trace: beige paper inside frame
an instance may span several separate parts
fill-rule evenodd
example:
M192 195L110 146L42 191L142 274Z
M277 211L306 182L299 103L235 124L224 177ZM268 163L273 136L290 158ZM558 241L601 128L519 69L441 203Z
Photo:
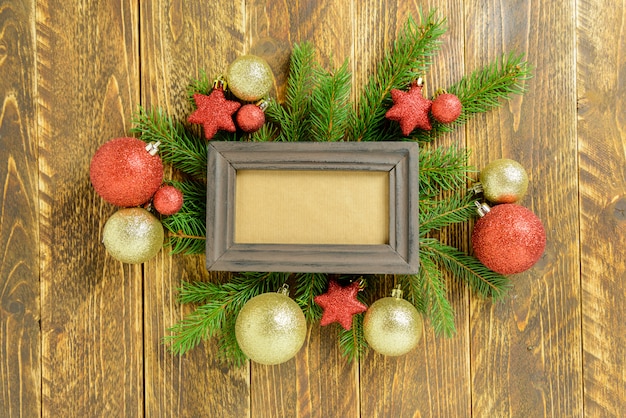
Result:
M380 245L389 243L389 173L380 171L276 170L238 170L236 176L235 213L235 244L303 244Z

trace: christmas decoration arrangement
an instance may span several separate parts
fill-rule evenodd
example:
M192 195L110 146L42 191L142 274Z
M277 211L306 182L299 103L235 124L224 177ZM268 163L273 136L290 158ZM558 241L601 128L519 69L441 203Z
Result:
M294 44L284 100L270 97L274 83L271 68L261 57L242 55L214 78L203 73L189 84L188 99L193 109L185 120L175 120L157 107L137 111L131 132L138 138L116 138L104 144L93 157L89 174L95 190L106 201L120 208L103 227L104 244L111 257L126 263L142 263L153 257L165 243L174 254L202 254L205 250L207 185L207 141L416 141L420 144L419 169L420 270L417 274L344 276L338 274L245 272L229 274L220 282L198 280L183 283L179 293L180 304L193 304L194 310L170 329L164 340L173 353L184 354L208 338L218 338L222 359L239 366L249 359L262 364L278 364L292 359L304 344L308 324L336 327L345 357L358 360L368 348L387 356L405 355L418 346L425 317L438 335L454 335L454 311L447 297L449 278L462 281L482 297L503 298L511 284L507 275L529 270L543 254L546 237L541 221L529 210L518 203L527 191L528 177L523 167L511 159L496 160L481 170L477 184L468 188L474 169L468 165L469 151L457 146L436 146L436 139L464 124L472 115L496 108L512 95L525 93L524 82L531 77L530 68L520 55L507 54L449 86L426 86L423 80L445 32L445 22L433 10L416 21L409 18L392 47L384 54L356 102L350 102L351 78L347 63L328 71L316 61L314 47L309 43ZM454 224L471 223L477 218L471 237L473 255L440 242L439 231ZM163 161L178 170L182 181L163 181ZM386 289L388 296L377 300L372 289Z

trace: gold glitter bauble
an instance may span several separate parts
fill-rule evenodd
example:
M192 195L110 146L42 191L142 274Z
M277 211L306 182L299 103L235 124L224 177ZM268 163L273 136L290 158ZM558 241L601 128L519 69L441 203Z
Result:
M229 90L239 99L245 101L256 101L268 95L273 85L273 74L271 68L265 60L257 56L251 55L244 55L236 59L230 65L227 70L226 77Z
M509 159L498 159L488 164L480 173L479 180L482 186L485 199L493 203L512 203L517 202L522 199L527 190L528 184L528 177L524 168L516 161Z
M134 264L142 263L150 259L156 255L163 246L164 232L161 222L156 217L146 210L142 208L125 208L119 210L110 217L105 224L103 231L103 242L109 254L114 258L125 263Z
M422 332L422 317L411 303L399 297L392 296L379 299L370 306L366 312L363 325L364 337L371 348L378 353L389 356L398 356L406 354L416 347L420 340Z
M286 362L296 355L304 343L307 329L306 321L303 312L296 302L284 294L280 293L264 293L250 299L242 308L236 320L235 331L236 339L242 351L252 360L260 364L272 365Z

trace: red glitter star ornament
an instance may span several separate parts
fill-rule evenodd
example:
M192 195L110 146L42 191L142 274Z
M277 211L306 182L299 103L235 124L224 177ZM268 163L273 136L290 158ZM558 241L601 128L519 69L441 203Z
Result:
M207 140L212 139L218 130L224 130L230 132L236 132L236 126L232 117L235 112L241 107L241 102L226 100L223 89L218 87L213 90L209 96L197 93L193 96L197 109L188 118L188 122L193 123L202 124L204 129L204 133Z
M423 97L421 79L417 82L413 83L409 91L407 92L401 90L393 89L391 93L394 104L386 113L386 118L399 122L403 135L408 136L414 129L419 128L425 130L431 130L432 126L428 115L433 102Z
M367 306L357 300L356 296L360 287L360 283L356 281L345 287L340 285L332 279L329 283L329 287L326 293L316 296L313 300L323 308L324 312L319 324L324 326L337 321L345 330L350 330L352 325L352 315L361 313L367 310Z

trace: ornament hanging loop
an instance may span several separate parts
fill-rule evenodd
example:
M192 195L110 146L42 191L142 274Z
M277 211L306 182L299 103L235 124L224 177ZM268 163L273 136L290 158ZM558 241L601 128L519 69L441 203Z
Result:
M403 292L401 288L402 287L401 284L397 284L392 290L391 295L394 298L398 299L402 299Z
M474 202L474 203L477 208L478 215L482 218L483 217L488 213L492 210L491 209L490 206L485 203L481 203L477 201Z
M220 75L214 80L213 85L213 89L217 89L226 90L227 86L227 83L225 79Z
M289 296L289 285L286 283L285 283L281 285L281 286L277 291L277 293L287 296Z
M147 144L145 148L148 153L152 156L155 156L158 152L161 141L157 141L155 142L151 142L148 144Z
M483 193L483 186L481 182L476 182L469 190L475 194L479 194Z
M269 107L271 100L270 98L266 98L259 100L256 104L262 111L264 111Z

